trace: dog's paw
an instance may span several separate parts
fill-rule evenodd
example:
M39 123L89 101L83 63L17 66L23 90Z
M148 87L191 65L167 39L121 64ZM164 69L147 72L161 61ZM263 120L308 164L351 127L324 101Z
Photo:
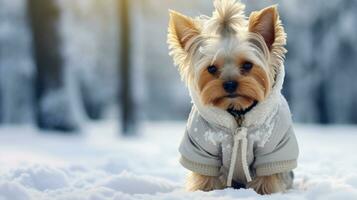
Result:
M281 192L285 192L287 188L287 187L283 180L282 181L282 176L279 175L281 174L273 174L275 175L267 176L263 176L257 177L252 181L247 184L248 188L252 188L253 189L259 194L263 195Z
M224 184L222 182L219 178L220 177L207 176L201 175L193 172L191 173L190 173L187 179L186 188L189 191L195 191L199 190L204 191L209 191L218 189L222 189L224 188Z

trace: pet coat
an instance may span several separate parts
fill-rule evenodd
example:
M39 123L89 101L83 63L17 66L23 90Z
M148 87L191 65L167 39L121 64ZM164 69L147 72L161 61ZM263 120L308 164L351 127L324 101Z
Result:
M181 155L180 163L186 168L201 175L224 177L227 182L227 186L231 186L232 180L245 184L250 181L256 176L267 176L272 174L289 172L297 166L298 150L297 142L292 125L292 121L290 111L287 103L281 92L285 72L282 66L280 73L278 72L275 83L271 92L265 100L259 103L251 110L245 114L241 125L239 127L233 116L226 111L212 106L203 105L200 100L197 90L193 83L188 85L193 102L192 110L189 117L184 137L179 148Z

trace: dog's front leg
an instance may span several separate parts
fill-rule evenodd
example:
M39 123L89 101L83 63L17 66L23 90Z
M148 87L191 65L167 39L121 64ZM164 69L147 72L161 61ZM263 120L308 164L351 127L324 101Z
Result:
M254 189L257 193L262 195L275 193L287 191L287 186L282 179L282 174L273 174L275 175L265 176L260 176L256 177L253 181L249 182L247 186L250 188Z
M206 176L191 172L188 177L187 179L186 188L189 191L195 191L200 190L205 191L209 191L217 189L222 189L224 188L224 184L222 182L219 178L219 177L210 176Z

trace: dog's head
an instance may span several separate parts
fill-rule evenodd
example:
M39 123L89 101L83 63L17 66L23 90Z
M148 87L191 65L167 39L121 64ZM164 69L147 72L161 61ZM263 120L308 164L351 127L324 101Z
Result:
M266 98L274 84L276 73L282 65L286 51L284 47L286 43L286 35L282 26L276 6L269 7L262 10L251 13L248 21L243 12L245 7L242 3L232 0L217 0L214 2L215 8L212 17L201 16L194 19L183 15L174 11L170 11L170 17L168 39L170 54L174 59L175 64L179 66L179 70L183 79L188 84L193 84L200 96L202 103L206 105L212 105L225 110L231 109L239 111L243 111Z

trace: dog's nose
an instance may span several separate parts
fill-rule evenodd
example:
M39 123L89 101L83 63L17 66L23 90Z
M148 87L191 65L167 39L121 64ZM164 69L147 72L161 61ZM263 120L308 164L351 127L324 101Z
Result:
M236 90L238 86L238 82L236 81L227 81L223 83L223 87L226 92L230 93L234 93Z

